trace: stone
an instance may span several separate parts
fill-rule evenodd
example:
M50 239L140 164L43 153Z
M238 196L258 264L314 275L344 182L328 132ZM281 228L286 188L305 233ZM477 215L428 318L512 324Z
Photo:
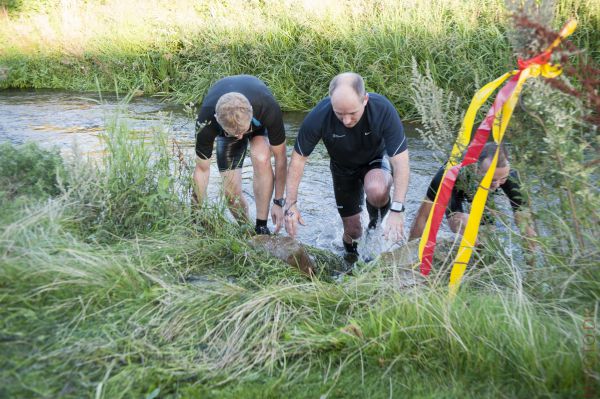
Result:
M264 250L272 256L277 258L300 270L305 274L313 277L315 269L315 263L308 253L305 247L300 243L290 237L285 236L265 235L258 235L251 238L249 244L256 249Z
M413 240L404 245L393 250L388 252L382 252L379 256L379 261L383 263L403 267L411 267L418 262L418 258L419 240Z
M418 266L414 267L418 264L418 255L419 241L415 240L408 243L389 252L382 252L376 260L382 267L386 267L393 268L393 276L399 288L403 288L425 283L426 278L419 271Z
M381 253L377 259L377 262L384 267L393 267L395 277L402 287L425 283L427 277L420 274L419 259L418 253L420 240L414 240L409 242L405 245L388 252ZM453 240L440 238L437 243L433 261L433 268L430 275L434 275L439 268L447 271L448 267L448 262L452 261L452 257L455 251L455 244Z

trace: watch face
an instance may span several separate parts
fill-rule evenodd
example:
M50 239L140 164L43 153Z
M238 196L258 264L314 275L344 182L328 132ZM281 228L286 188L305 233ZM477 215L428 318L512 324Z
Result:
M273 203L281 207L283 207L285 204L285 198L280 198L282 199L273 199Z
M392 202L392 204L390 208L390 210L397 212L402 212L405 210L404 205L403 203L399 202Z

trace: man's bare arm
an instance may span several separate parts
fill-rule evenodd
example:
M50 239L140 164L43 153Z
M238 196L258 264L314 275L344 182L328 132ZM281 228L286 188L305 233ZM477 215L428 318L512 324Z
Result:
M196 165L193 174L194 186L194 190L197 198L200 203L205 199L206 193L209 180L210 170L210 159L202 159L198 157L196 159Z
M293 151L287 176L286 187L286 207L285 228L289 235L293 238L296 236L298 223L305 225L297 208L298 190L303 173L307 158Z
M409 163L409 158L408 149L390 158L390 162L394 172L393 182L394 186L394 190L393 201L404 202L408 188L410 170Z
M285 143L275 146L270 146L273 153L275 162L275 181L274 186L275 190L274 194L274 198L282 198L284 195L286 186L287 164L286 148Z
M401 202L404 203L408 187L409 176L410 172L409 167L409 158L407 150L390 158L390 162L392 166L394 174L393 179L394 188L393 201ZM385 225L384 234L386 238L396 241L400 241L404 239L404 212L390 212Z

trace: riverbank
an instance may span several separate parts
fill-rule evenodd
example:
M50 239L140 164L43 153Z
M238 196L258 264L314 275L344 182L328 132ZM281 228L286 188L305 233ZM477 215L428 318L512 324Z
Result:
M600 290L597 267L593 255L559 257L552 247L543 247L539 255L549 259L546 267L537 269L518 264L495 248L483 246L482 259L489 259L470 269L457 299L449 303L446 289L447 271L438 267L425 285L400 288L396 264L362 264L353 275L334 283L325 279L310 280L281 262L250 248L246 232L230 223L220 205L192 215L189 204L189 171L178 161L160 130L144 147L115 114L105 139L109 150L99 165L76 156L65 161L57 154L30 145L16 148L4 143L0 148L0 371L1 397L144 397L149 398L206 397L210 398L349 397L571 397L596 388L599 377L591 359L597 359L598 346L589 347L583 338L598 331L596 303Z
M331 1L281 1L249 2L240 0L204 2L200 5L190 0L144 2L140 0L125 2L114 0L84 3L66 0L48 0L41 2L18 1L0 16L0 87L57 88L71 90L141 91L146 94L163 94L180 103L199 100L213 81L225 75L244 73L254 74L265 80L286 110L308 110L325 95L329 80L340 71L353 70L365 76L369 90L382 93L391 99L405 118L416 116L410 93L411 63L413 56L421 67L429 63L433 77L440 87L452 90L467 101L482 82L489 81L516 65L507 36L509 21L503 1L375 1L365 0L348 4ZM573 40L579 47L587 49L600 61L600 4L591 0L581 1L563 0L558 2L553 25L558 28L568 17L575 16L581 21Z

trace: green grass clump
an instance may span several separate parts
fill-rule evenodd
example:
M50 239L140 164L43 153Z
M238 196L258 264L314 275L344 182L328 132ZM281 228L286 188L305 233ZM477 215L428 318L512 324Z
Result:
M19 146L14 146L9 143L0 143L0 184L5 200L11 200L18 196L45 197L58 195L61 191L59 182L64 176L64 169L63 160L58 150L50 151L42 149L38 144L32 142Z
M268 84L286 110L308 110L326 94L329 81L337 73L352 70L364 75L369 90L384 94L391 99L404 117L416 116L414 104L410 100L410 70L413 57L421 66L428 62L436 83L467 100L481 84L515 67L516 61L507 39L511 23L504 1L469 0L465 1L383 1L361 0L349 5L332 0L292 2L279 1L249 2L240 0L197 2L189 0L143 2L139 0L124 2L114 0L80 3L24 1L0 17L0 87L60 88L74 90L96 90L96 78L102 90L114 90L115 81L120 90L129 91L138 88L148 94L160 93L182 103L199 101L213 82L227 75L245 73L257 75ZM580 24L572 40L586 50L593 59L600 60L600 9L597 1L561 0L544 4L552 9L552 27L558 29L569 17L577 17Z
M250 247L248 232L230 221L221 203L191 210L189 194L190 168L181 162L162 129L151 132L132 132L116 112L108 126L105 156L101 161L76 157L65 162L63 189L49 200L37 201L33 194L23 197L32 201L4 200L0 221L0 397L62 397L66 398L183 397L235 398L242 397L433 397L571 397L598 386L598 347L586 345L585 334L599 334L595 293L599 292L600 282L589 265L568 264L571 274L554 262L544 269L544 281L532 274L523 278L523 267L510 258L496 255L496 262L469 269L456 301L448 301L446 270L437 271L424 284L405 285L403 264L376 262L358 268L353 275L334 282L325 278L311 280L284 263ZM318 250L311 250L321 264L337 260ZM15 152L18 163L28 159L28 152ZM41 158L54 154L37 149ZM584 288L592 294L575 294Z

